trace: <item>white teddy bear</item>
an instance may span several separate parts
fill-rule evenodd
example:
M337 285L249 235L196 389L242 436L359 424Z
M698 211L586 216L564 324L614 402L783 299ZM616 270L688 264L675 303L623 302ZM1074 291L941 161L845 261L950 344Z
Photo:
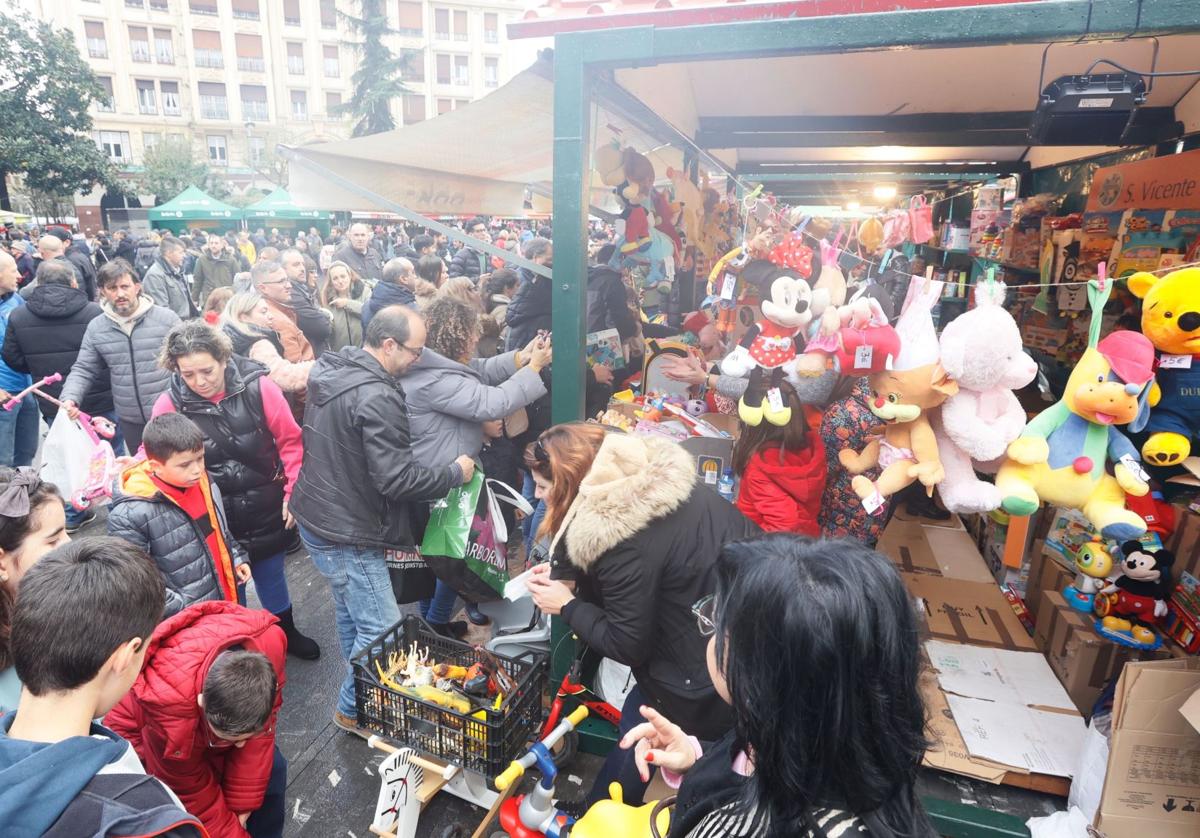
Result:
M959 386L958 394L951 396L933 416L933 425L945 476L938 490L947 509L960 513L984 513L1000 507L1002 495L993 484L977 479L975 469L994 474L1010 443L1018 437L1026 425L1026 414L1012 391L1026 386L1037 376L1037 364L1023 349L1019 328L1003 305L1006 288L1002 282L980 281L976 287L976 306L946 325L940 338L941 364Z

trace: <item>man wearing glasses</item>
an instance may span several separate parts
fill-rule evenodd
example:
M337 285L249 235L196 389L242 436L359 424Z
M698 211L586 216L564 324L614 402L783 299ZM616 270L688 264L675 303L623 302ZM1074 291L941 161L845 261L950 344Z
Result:
M490 274L489 261L490 257L481 251L464 245L458 250L450 264L448 273L450 277L465 276L478 281L482 275ZM492 240L485 219L477 218L468 223L466 230L471 237L490 244Z
M350 346L323 355L311 369L303 427L304 459L288 508L298 522L301 537L318 570L328 579L332 590L340 648L347 667L332 720L341 728L357 734L353 675L348 662L379 635L399 621L401 615L391 586L386 554L390 550L412 555L415 541L411 525L410 504L441 499L452 488L470 481L476 464L465 454L437 468L425 468L413 458L405 398L397 378L417 362L425 348L426 328L421 315L403 305L391 305L376 313L365 330L363 348Z
M291 294L291 283L282 265L277 261L264 260L255 264L251 271L251 282L255 290L263 296L272 313L275 329L282 345L284 358L291 363L315 360L314 349L297 322L297 315L290 304Z

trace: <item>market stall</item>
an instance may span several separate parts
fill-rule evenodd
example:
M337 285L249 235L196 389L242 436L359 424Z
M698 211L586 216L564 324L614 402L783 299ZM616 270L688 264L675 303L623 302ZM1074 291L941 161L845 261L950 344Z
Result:
M243 210L244 219L252 226L281 227L305 229L311 226L317 227L322 234L328 234L334 213L326 210L305 208L297 203L286 189L278 187L260 201Z
M956 515L941 523L895 515L879 543L924 609L931 636L926 701L941 724L925 764L940 771L1065 798L1071 778L1110 835L1137 835L1136 818L1151 819L1162 835L1187 834L1180 800L1194 785L1161 789L1123 777L1134 756L1118 747L1143 735L1188 738L1190 728L1114 716L1107 784L1082 781L1106 774L1104 755L1079 763L1097 697L1114 687L1132 706L1155 700L1133 673L1176 672L1184 698L1200 684L1184 643L1195 635L1196 513L1174 472L1195 442L1194 419L1171 425L1170 404L1188 396L1179 387L1194 353L1160 322L1195 307L1192 149L1200 121L1196 63L1200 6L1175 0L1104 5L1066 0L1004 4L899 3L900 11L858 14L870 3L790 4L605 16L605 29L548 19L521 25L524 35L555 35L554 322L554 417L563 422L584 415L585 365L623 352L586 329L587 221L585 187L600 177L624 203L612 261L636 293L648 324L660 313L680 337L658 345L681 358L709 352L714 329L727 350L706 358L724 378L749 378L746 395L719 404L699 389L674 387L655 369L653 344L638 388L615 398L602 420L636 433L675 436L695 454L698 472L728 497L737 491L726 470L729 434L710 415L734 416L742 427L792 421L779 395L778 341L803 334L797 373L837 370L840 376L921 372L890 395L915 411L883 435L904 468L867 480L879 449L843 450L830 467L854 474L852 502L871 516L914 481L937 491ZM943 834L1026 834L1018 819L926 798ZM951 396L971 427L988 429L987 457L911 430L915 415L940 428ZM1121 592L1139 587L1112 567L1144 555L1158 624L1144 625L1121 610ZM1121 416L1078 408L1074 399L1086 379L1123 391ZM598 116L599 107L642 116L657 137L641 148ZM1095 439L1124 440L1067 458L1062 484L1063 428L1081 422ZM1100 553L1109 567L1084 609L1064 601ZM962 360L1024 359L1020 372L976 381ZM1013 680L1019 670L1046 692L998 697L978 685ZM684 152L683 173L660 170L642 152L665 142ZM1013 813L1066 805L1040 796L1033 807L999 791L989 807ZM762 301L787 309L814 302L811 318L771 317ZM1045 552L1069 528L1084 539L1054 557ZM1165 505L1147 509L1136 501L1168 483ZM1000 474L981 482L974 471L990 458ZM1169 406L1150 409L1155 375ZM749 362L728 363L746 333ZM1068 118L1089 108L1105 112L1098 121ZM963 356L946 349L948 340L971 347ZM952 487L949 461L962 466Z
M242 219L242 210L212 197L196 186L190 186L171 200L149 210L148 218L152 226L171 230L176 233L180 233L189 228L197 228L218 230L235 228Z

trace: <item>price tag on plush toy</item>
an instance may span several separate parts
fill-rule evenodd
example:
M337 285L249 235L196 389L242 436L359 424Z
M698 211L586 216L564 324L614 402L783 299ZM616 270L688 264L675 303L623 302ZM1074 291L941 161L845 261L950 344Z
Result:
M877 490L870 495L862 500L862 505L865 511L870 515L876 514L885 503L887 499Z
M866 344L858 346L855 350L854 367L855 370L871 369L873 356L873 346Z
M778 413L783 411L784 407L780 388L775 387L768 390L766 395L772 412Z
M736 275L730 272L726 272L724 278L721 290L720 297L726 300L733 300L734 298L737 279Z
M1144 470L1139 462L1131 454L1126 454L1118 460L1123 465L1142 482L1148 482L1151 476Z
M1164 355L1160 356L1159 367L1165 369L1189 369L1192 367L1193 355Z

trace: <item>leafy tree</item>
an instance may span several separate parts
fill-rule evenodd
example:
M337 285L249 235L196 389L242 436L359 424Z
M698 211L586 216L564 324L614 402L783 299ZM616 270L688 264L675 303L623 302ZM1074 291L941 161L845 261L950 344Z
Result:
M191 142L185 139L172 137L165 139L146 151L142 171L137 179L138 191L144 194L153 194L159 203L168 201L192 185L205 189L211 173L207 164L195 159Z
M6 181L9 175L24 173L27 187L40 193L61 196L92 189L97 183L112 184L116 175L109 161L88 134L93 124L87 108L106 95L86 62L81 58L69 31L56 31L44 22L20 21L0 11L0 193L0 209L12 209Z
M385 0L357 0L358 14L340 13L350 28L361 40L345 42L360 54L359 64L351 79L354 89L352 97L337 109L336 114L350 114L356 119L351 134L358 137L394 130L395 124L390 108L390 101L410 91L402 82L403 59L395 55L384 42L385 37L395 33L388 26Z

